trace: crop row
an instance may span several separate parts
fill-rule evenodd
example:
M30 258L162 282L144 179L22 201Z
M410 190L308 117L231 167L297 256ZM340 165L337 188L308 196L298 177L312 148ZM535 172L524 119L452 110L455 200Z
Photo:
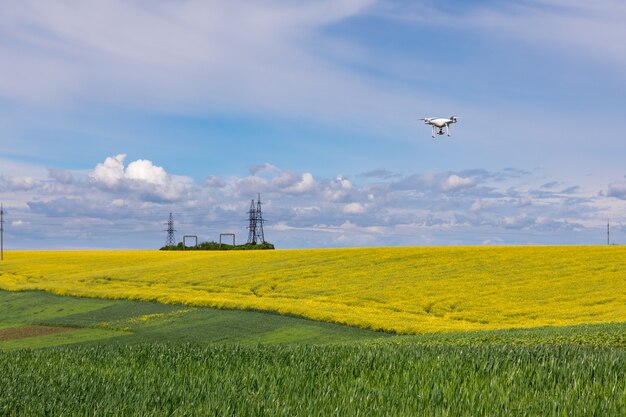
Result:
M624 415L626 408L626 351L622 349L605 349L569 346L549 347L483 346L476 347L442 346L371 346L365 345L244 347L235 345L204 347L186 345L138 344L140 345L80 347L34 351L26 350L0 353L0 415L103 415L310 416L598 416Z

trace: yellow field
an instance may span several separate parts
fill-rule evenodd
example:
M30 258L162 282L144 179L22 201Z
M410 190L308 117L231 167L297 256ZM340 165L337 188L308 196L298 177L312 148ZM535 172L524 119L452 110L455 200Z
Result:
M406 333L474 330L626 321L626 247L433 247L201 252L117 251L33 251L9 252L0 266L0 288L10 290L39 289L59 294L109 298L135 299L218 307L268 310L299 315L313 319Z

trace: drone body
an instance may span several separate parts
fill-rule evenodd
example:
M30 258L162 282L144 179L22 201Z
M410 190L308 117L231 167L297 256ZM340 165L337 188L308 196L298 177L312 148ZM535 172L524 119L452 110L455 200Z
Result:
M424 121L425 124L431 125L432 129L432 137L434 138L436 134L441 135L447 134L447 136L451 136L450 124L458 122L456 116L451 116L448 118L424 118L418 119Z

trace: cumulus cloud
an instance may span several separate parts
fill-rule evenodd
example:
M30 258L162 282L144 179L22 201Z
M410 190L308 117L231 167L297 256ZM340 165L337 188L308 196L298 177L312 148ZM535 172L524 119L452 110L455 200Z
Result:
M97 184L102 184L110 188L116 185L125 178L125 174L124 161L126 157L126 154L119 154L113 157L107 157L103 163L98 163L95 168L90 174L90 178Z
M474 181L470 178L464 178L454 174L448 177L442 184L442 190L447 191L454 190L467 187L474 185Z
M315 187L315 180L312 174L307 172L302 174L301 178L298 182L283 189L284 192L289 193L297 194L309 192Z
M155 165L152 161L141 159L131 162L125 167L124 162L126 158L126 154L119 154L112 157L107 157L103 163L99 163L89 175L91 182L100 187L133 193L144 199L153 201L161 199L171 201L181 199L188 191L191 185L191 179L185 177L169 175L162 167Z
M245 221L251 198L260 193L268 221L266 235L282 247L377 244L480 244L485 241L508 243L566 243L572 240L549 240L548 236L567 236L592 230L599 218L619 218L622 202L623 181L610 184L611 199L577 189L576 196L548 190L544 179L533 186L529 184L529 176L504 178L509 174L482 170L418 173L403 177L369 178L362 184L343 175L336 175L329 178L315 177L309 172L291 172L277 168L254 170L254 175L222 177L211 176L196 184L189 178L168 173L165 168L145 159L128 162L124 153L106 158L86 174L68 176L62 173L50 173L47 180L2 177L1 199L14 193L5 186L10 183L28 197L23 207L15 203L10 206L15 217L9 220L16 229L53 236L66 235L87 240L117 233L156 236L160 245L162 224L170 211L175 213L179 230L199 235L203 239L214 239L217 232L232 231L238 235L247 233Z
M343 207L343 212L347 214L362 214L366 212L366 211L365 207L360 203L355 202L347 204Z
M226 186L228 184L224 180L216 176L208 176L205 180L204 184L209 187L222 188Z
M168 175L162 167L156 166L149 160L136 160L129 164L125 172L125 177L132 180L143 181L147 183L158 185L164 185L168 179Z
M352 182L343 176L338 176L330 180L325 182L323 189L324 199L333 202L347 202L358 194L359 194L359 190L354 190L353 187Z

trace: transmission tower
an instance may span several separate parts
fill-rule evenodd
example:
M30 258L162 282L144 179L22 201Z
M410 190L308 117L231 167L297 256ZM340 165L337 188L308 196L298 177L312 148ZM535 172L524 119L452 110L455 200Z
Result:
M4 226L3 228L4 222L4 218L3 220L4 212L3 206L0 202L0 260L3 260L3 238Z
M174 228L174 222L172 213L170 211L169 216L169 218L166 224L167 226L167 230L163 230L167 232L166 245L167 246L176 246L176 241L174 233L176 231Z
M258 198L256 208L256 222L255 233L256 237L255 241L258 243L265 243L263 227L264 220L262 216L262 211L261 206L262 204L260 198L260 194L258 194Z
M246 242L250 244L265 243L263 227L264 220L262 214L262 205L259 193L257 203L252 198L249 213L249 223L248 230L249 228L248 242Z
M256 243L256 209L254 200L251 200L251 203L250 208L248 213L249 215L249 227L248 225L249 232L247 244Z

